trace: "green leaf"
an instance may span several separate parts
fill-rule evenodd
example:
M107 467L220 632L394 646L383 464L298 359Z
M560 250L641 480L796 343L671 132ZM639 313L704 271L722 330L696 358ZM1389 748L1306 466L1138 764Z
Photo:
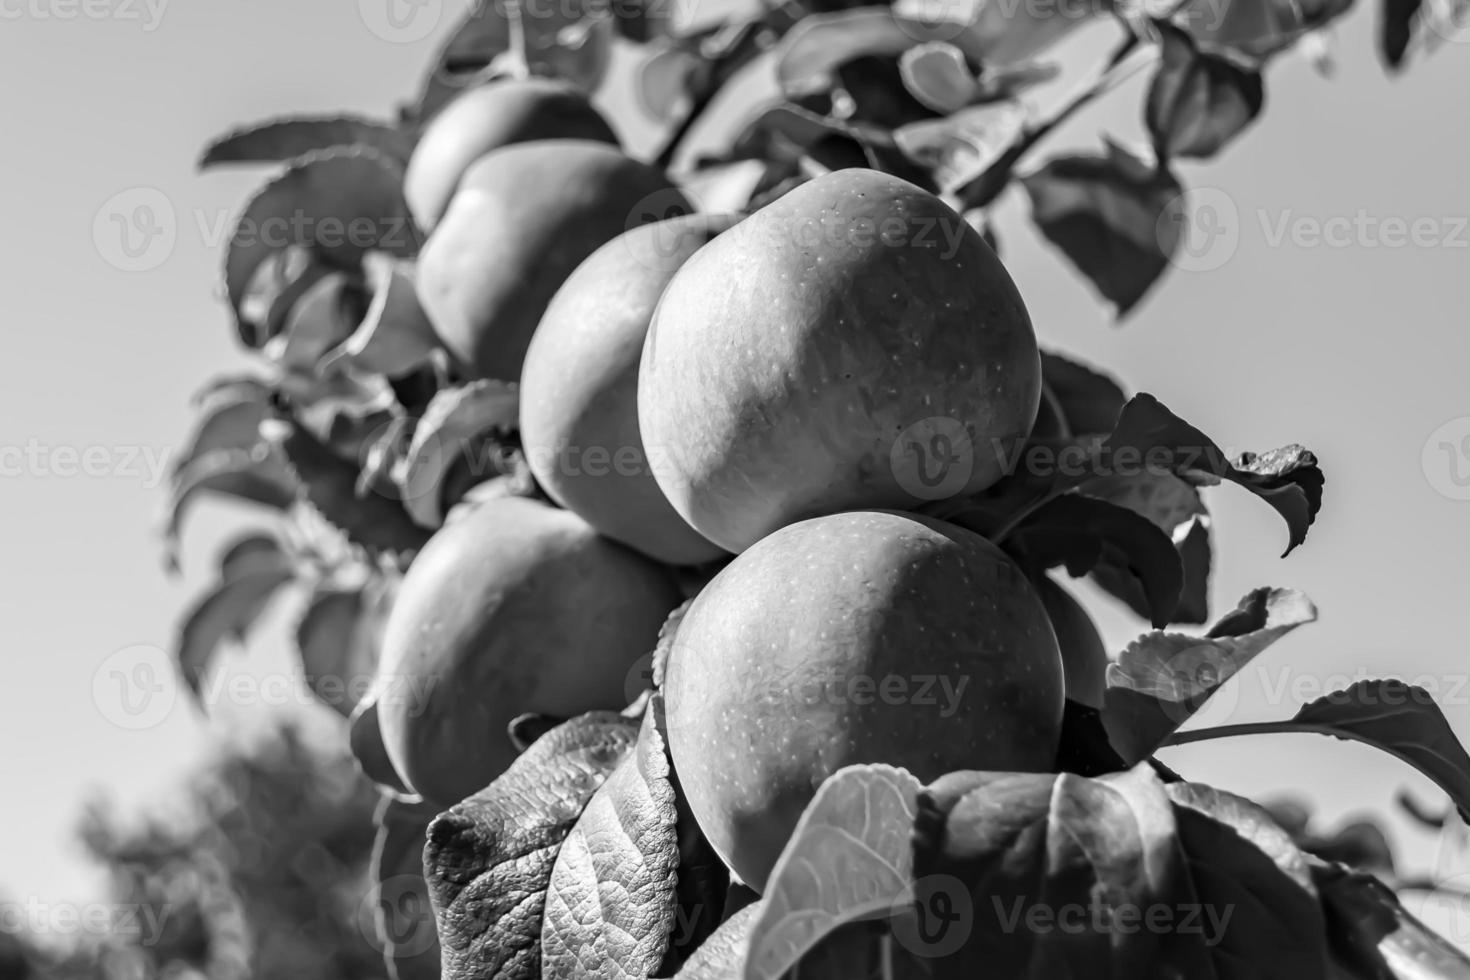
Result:
M415 255L421 242L401 193L402 168L380 152L356 145L313 152L294 159L282 174L270 181L248 202L237 222L226 249L224 271L226 293L241 336L249 346L261 346L270 334L262 335L258 314L250 315L245 308L247 293L276 294L256 281L258 273L269 283L296 283L314 263L348 273L356 269L367 251L377 250L403 256ZM294 246L297 266L305 265L293 278L262 264ZM279 303L266 303L266 308L275 310Z
M901 76L905 87L918 101L934 111L946 115L956 112L978 99L982 90L975 72L971 70L963 52L953 45L945 42L930 42L904 51L899 60Z
M776 82L785 97L792 98L829 90L835 80L837 69L849 62L865 56L895 57L920 42L922 30L896 18L888 8L874 6L808 16L789 30L774 52Z
M1154 25L1159 34L1162 51L1159 69L1154 77L1145 104L1145 120L1154 142L1155 153L1162 159L1178 156L1206 158L1214 156L1260 114L1265 100L1261 74L1243 69L1226 59L1199 51L1188 33L1162 20Z
M1381 58L1388 67L1395 70L1402 68L1409 47L1421 23L1422 0L1383 0L1379 28L1379 50Z
M1019 102L1008 101L964 108L945 118L912 122L898 128L892 133L896 145L910 160L933 171L936 183L942 191L953 192L979 177L1021 136L1026 122L1025 109Z
M459 94L490 79L535 74L562 78L589 92L596 88L607 71L612 41L614 16L600 0L573 0L553 5L528 4L527 16L520 16L518 7L507 0L475 0L440 49L408 114L416 123L426 122Z
M372 690L355 708L349 720L348 733L350 751L364 775L382 790L401 798L419 799L412 793L393 767L383 741L379 720L377 701L380 691Z
M172 491L165 531L166 558L171 568L177 568L177 548L185 516L196 498L203 494L220 495L254 503L276 510L284 510L296 501L297 485L281 454L271 445L263 443L250 449L219 449L210 451L191 461L172 478Z
M637 742L638 724L613 712L594 712L570 721L537 740L493 783L435 819L429 829L425 863L442 949L443 976L448 980L491 977L500 980L532 980L540 976L543 911L548 883L562 843L578 821L589 802Z
M1409 913L1391 890L1372 875L1314 859L1309 864L1327 919L1327 932L1335 976L1360 980L1450 980L1470 976L1470 958Z
M412 137L394 125L349 115L334 116L300 117L271 120L237 129L214 140L205 148L198 165L201 170L228 164L282 163L309 153L357 145L370 147L406 166L412 147Z
M743 976L750 935L764 908L760 902L745 907L723 923L695 952L676 974L676 980L740 980Z
M381 800L374 816L375 835L368 868L372 889L367 906L372 912L371 934L382 953L390 977L396 980L440 980L440 949L424 871L425 831L438 812L433 806L387 798Z
M1065 702L1056 768L1058 772L1065 772L1090 778L1126 770L1128 766L1112 747L1101 719L1101 712L1097 709L1068 698Z
M651 711L645 714L637 745L596 793L560 847L549 881L541 937L543 977L639 980L655 975L666 955L678 924L676 886L679 868L676 803L665 743ZM604 900L609 891L619 896L614 902Z
M1032 203L1032 217L1046 238L1059 248L1122 316L1130 312L1165 271L1179 241L1177 222L1169 219L1182 205L1183 188L1171 173L1141 160L1111 142L1106 155L1082 154L1054 158L1034 172L1020 179Z
M323 584L313 593L295 630L296 645L308 686L319 701L350 718L369 687L377 665L379 634L389 606L384 595L368 595L366 588L341 588Z
M1194 898L1176 836L1174 810L1153 768L1145 765L1093 779L1067 774L957 772L941 778L921 793L914 829L914 874L924 940L934 977L945 980L991 976L1037 979L1064 976L1150 977L1209 976L1202 939L1180 929L1126 927L1120 916L1165 907L1179 914ZM1071 909L1088 910L1091 914L1063 921Z
M767 883L761 915L752 931L743 980L778 980L838 927L861 919L884 918L904 908L911 900L912 853L909 840L920 784L910 773L884 765L868 765L843 768L824 782L802 816Z
M1470 813L1470 759L1432 695L1423 689L1396 679L1362 680L1344 690L1330 693L1306 705L1289 721L1274 727L1283 731L1309 731L1362 742L1392 754L1422 772L1444 790L1463 816Z
M428 362L440 345L418 298L415 286L416 263L384 253L371 252L364 256L363 265L370 302L364 316L350 335L321 359L317 369L324 374L346 370L395 377L402 376Z
M305 426L286 421L279 443L302 488L304 498L328 523L337 528L352 542L376 554L400 555L417 551L428 539L430 533L412 521L398 500L376 491L360 496L357 492L358 467L336 455Z
M1209 517L1197 488L1172 473L1145 473L1098 477L1083 485L1080 492L1123 507L1148 519L1170 538L1178 556L1183 574L1183 588L1168 623L1200 624L1208 619L1208 579L1212 556L1209 529ZM1127 605L1139 616L1150 620L1150 603L1136 576L1105 556L1091 572L1094 582Z
M352 334L362 317L367 302L358 277L339 272L330 272L315 281L297 297L283 318L280 329L261 347L264 356L284 371L305 374L318 374L320 363L327 352Z
M239 537L229 544L221 554L218 564L219 578L228 580L249 572L278 567L284 561L290 560L284 551L278 538L271 534L253 533Z
M1142 589L1151 621L1158 627L1171 622L1184 586L1183 568L1171 539L1147 518L1121 506L1081 494L1068 494L1055 498L1037 509L1004 538L1005 547L1028 570L1036 574L1061 565L1074 577L1084 576L1105 561L1109 567L1126 570Z
M1264 809L1240 797L1201 784L1177 783L1165 787L1173 803L1180 845L1188 860L1189 874L1213 940L1206 945L1218 980L1297 980L1322 980L1326 975L1326 923L1304 856Z
M1090 366L1055 352L1041 351L1043 382L1059 404L1068 429L1073 436L1104 435L1112 431L1128 399L1120 383L1110 376Z
M243 642L251 628L280 588L295 577L295 570L288 556L278 550L273 554L267 549L253 547L249 556L233 549L223 564L220 580L184 615L176 644L176 658L182 678L201 707L206 707L203 697L204 678L225 642Z
M260 349L286 328L287 319L301 298L323 278L335 271L321 260L307 247L291 244L264 256L249 275L238 301L235 305L237 334L244 345L252 349Z
M1351 8L1352 0L1186 0L1169 19L1192 35L1201 50L1218 52L1256 65L1292 46L1306 35L1323 27L1347 12Z
M1163 632L1148 633L1132 643L1108 669L1103 721L1114 747L1130 765L1148 758L1225 683L1254 658L1293 629L1316 618L1316 607L1303 595L1290 589L1256 589L1203 637Z
M481 378L459 387L442 389L433 398L413 431L411 440L402 458L396 462L392 476L408 514L424 528L438 528L455 500L448 496L450 474L457 468L467 468L469 477L477 482L514 472L513 461L501 452L505 438L519 429L519 392L516 384Z

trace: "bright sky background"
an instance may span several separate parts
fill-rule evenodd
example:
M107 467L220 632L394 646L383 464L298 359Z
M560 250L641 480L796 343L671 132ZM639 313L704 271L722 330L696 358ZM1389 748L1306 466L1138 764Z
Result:
M166 4L96 0L85 8L65 0L0 4L0 129L6 136L0 307L6 370L0 390L1 504L6 515L0 581L6 675L0 686L0 894L51 901L84 898L97 886L70 839L79 803L95 788L106 789L126 812L162 796L232 723L203 724L181 700L150 728L124 728L106 697L107 670L135 646L169 648L178 611L208 577L211 555L241 523L237 510L202 507L188 529L183 580L164 575L156 528L165 493L146 461L176 451L190 426L189 396L208 376L245 367L214 291L229 217L265 174L249 170L197 175L192 165L205 140L238 124L278 114L346 110L381 115L408 93L459 3L445 3L438 31L411 44L381 39L380 3L309 4L272 0ZM1029 229L1020 192L1009 192L998 214L1002 251L1045 342L1106 365L1233 449L1263 449L1298 440L1318 452L1328 476L1325 508L1305 548L1281 561L1286 532L1272 511L1239 490L1212 490L1219 546L1211 594L1220 612L1258 584L1293 585L1315 598L1322 615L1259 660L1211 722L1289 716L1291 691L1311 698L1362 676L1394 674L1437 688L1462 738L1470 738L1465 585L1470 561L1470 499L1470 412L1470 232L1466 228L1470 133L1463 124L1470 51L1455 43L1395 81L1369 55L1376 12L1363 6L1338 29L1339 75L1326 81L1300 59L1285 59L1268 74L1268 113L1220 162L1183 168L1188 182L1219 189L1236 211L1223 263L1210 272L1174 272L1124 327L1115 326L1081 280ZM1168 760L1188 775L1251 794L1307 793L1331 823L1354 811L1384 810L1402 785L1437 806L1442 797L1395 760L1353 745L1305 736L1226 743L1177 751ZM156 269L123 272L110 213L145 192L162 198L176 215L176 241ZM1091 146L1103 130L1137 136L1138 83L1066 131L1070 143ZM1438 247L1371 247L1383 219L1430 218ZM1340 248L1274 234L1362 214L1367 232ZM1136 636L1142 624L1089 595L1114 648ZM1404 854L1427 869L1436 859L1433 839L1407 831L1397 839ZM280 661L285 612L255 651L252 670ZM93 476L67 475L65 451L92 448ZM34 447L19 467L12 447Z

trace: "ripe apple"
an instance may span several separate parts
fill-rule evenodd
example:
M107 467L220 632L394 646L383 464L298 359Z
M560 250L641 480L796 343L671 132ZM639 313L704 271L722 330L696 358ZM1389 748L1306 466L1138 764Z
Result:
M737 557L694 600L675 634L663 681L670 752L692 813L716 850L741 879L759 892L806 805L827 776L847 765L882 762L906 768L925 783L956 769L1046 771L1055 764L1063 706L1062 666L1047 612L1022 571L996 547L976 534L934 519L885 511L854 511L787 525Z
M627 157L614 147L586 140L543 140L509 146L485 155L467 169L442 221L428 240L419 258L418 288L424 310L446 348L485 377L517 380L531 335L556 290L573 270L599 246L637 225L693 210L660 170Z
M1097 627L1083 607L1068 590L1048 577L1042 576L1034 584L1051 620L1062 658L1065 694L1068 698L1101 710L1106 684L1106 672L1110 659Z
M521 79L502 79L470 89L441 110L426 126L412 154L404 178L404 194L415 221L427 233L441 220L466 169L480 157L503 146L537 140L565 138L592 140L618 145L616 134L580 90L564 81L536 77Z
M521 438L538 483L560 504L574 511L601 533L666 563L691 564L712 560L725 553L689 526L670 505L654 479L638 429L637 382L643 344L653 312L667 283L691 255L738 220L733 215L695 214L637 227L604 245L578 267L558 291L532 338L521 376Z
M736 554L786 523L847 509L868 507L908 509L927 501L981 490L995 482L1032 427L1040 395L1040 359L1028 313L1007 271L975 230L937 197L900 179L868 169L835 171L797 187L703 247L674 275L659 305L644 348L639 389L640 424L659 484L679 514L709 539Z
M654 645L665 616L680 600L674 583L664 568L598 535L575 514L520 497L489 498L437 533L421 551L405 575L386 626L379 672L377 707L384 745L393 767L413 791L442 806L452 805L491 782L516 756L506 731L510 721L526 711L566 718L589 710L623 708L628 672Z

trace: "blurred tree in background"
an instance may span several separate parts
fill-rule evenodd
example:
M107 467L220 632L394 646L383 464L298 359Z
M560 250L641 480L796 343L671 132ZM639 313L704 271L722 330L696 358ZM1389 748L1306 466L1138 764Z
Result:
M373 934L373 893L368 871L376 794L341 746L316 746L289 722L255 743L228 745L180 794L133 823L100 800L91 804L81 821L80 837L90 854L105 868L108 885L100 902L80 910L87 925L90 912L106 909L107 929L26 930L26 903L5 899L15 913L0 928L0 980L169 980L269 978L273 980L361 980L388 976Z

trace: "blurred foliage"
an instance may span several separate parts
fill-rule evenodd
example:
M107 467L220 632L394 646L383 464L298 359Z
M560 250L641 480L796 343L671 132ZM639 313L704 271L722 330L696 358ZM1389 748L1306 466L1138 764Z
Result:
M68 935L35 935L9 931L26 920L23 912L0 930L0 980L243 980L256 977L274 980L368 980L388 975L373 937L368 861L374 833L372 815L377 796L342 748L312 745L289 723L255 744L228 746L187 784L180 796L130 822L103 800L92 801L81 820L80 840L106 873L107 887L101 900L112 920L107 931L76 929ZM12 894L5 902L24 908Z

